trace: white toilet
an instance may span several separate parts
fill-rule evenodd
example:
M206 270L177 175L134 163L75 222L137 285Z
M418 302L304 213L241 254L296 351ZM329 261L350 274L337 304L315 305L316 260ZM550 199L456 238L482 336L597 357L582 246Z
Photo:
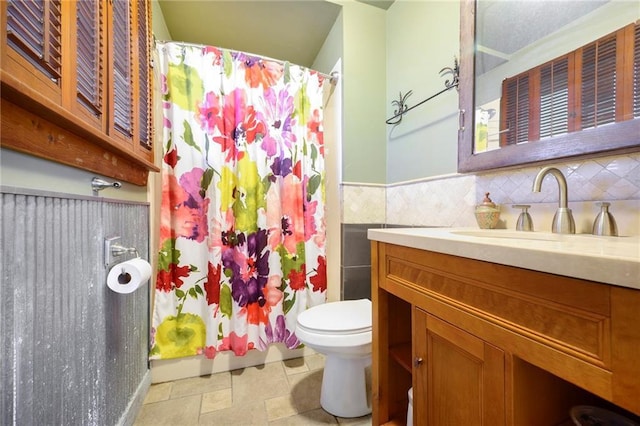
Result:
M372 320L372 305L369 299L361 299L326 303L313 307L299 314L297 320L296 335L300 341L317 352L326 355L321 392L321 405L324 410L336 416L348 418L364 416L372 412L368 396L365 371L371 364Z

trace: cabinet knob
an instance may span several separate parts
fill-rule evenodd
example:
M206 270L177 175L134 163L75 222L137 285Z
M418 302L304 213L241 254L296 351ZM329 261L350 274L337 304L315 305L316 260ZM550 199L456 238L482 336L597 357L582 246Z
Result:
M414 360L414 366L417 367L423 363L423 358L419 357L416 357Z

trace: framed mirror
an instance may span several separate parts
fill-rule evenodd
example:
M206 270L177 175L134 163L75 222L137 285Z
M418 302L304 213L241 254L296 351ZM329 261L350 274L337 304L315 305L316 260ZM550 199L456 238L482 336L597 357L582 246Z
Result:
M596 0L587 2L580 0L551 0L540 2L517 0L507 2L499 0L461 0L460 113L460 124L458 146L458 172L487 170L557 159L603 153L640 151L640 9L635 1ZM596 90L592 100L588 101L587 90L591 90L586 78L587 46L604 51L601 40L609 40L614 53L612 67L594 65L593 74L606 75L607 84L619 95L612 95L612 120L589 123L583 104L591 102L591 107L603 109L598 102L603 96ZM559 77L544 79L546 69L569 56L569 72L564 72L565 86L563 90L556 89L552 96L571 106L551 104L545 106L545 81L559 82ZM540 121L560 109L566 122L561 125L553 124L554 131L540 131ZM516 110L511 99L519 99L524 108ZM526 81L529 76L534 76L543 83ZM515 84L519 91L509 89L511 83ZM627 97L624 104L616 96ZM514 117L518 115L527 119L517 121ZM526 97L521 94L528 90Z

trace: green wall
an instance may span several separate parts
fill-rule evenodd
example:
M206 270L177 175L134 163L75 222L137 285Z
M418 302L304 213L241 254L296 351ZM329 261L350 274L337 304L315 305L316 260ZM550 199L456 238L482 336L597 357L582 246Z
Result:
M91 181L94 176L103 177L95 173L89 172L7 149L0 149L0 184L8 186L88 196L92 195ZM100 196L105 197L133 201L146 201L147 195L147 188L122 182L122 188L116 190L109 188L100 192ZM115 181L110 178L104 178L109 181Z
M454 56L459 57L459 12L460 6L458 1L423 1L398 0L387 10L386 23L387 74L386 85L386 113L388 119L394 115L394 107L391 103L399 98L399 93L413 92L406 104L411 107L445 88L445 80L452 80L450 75L443 77L439 75L441 69L454 66ZM398 126L386 125L384 130L387 138L387 184L457 172L458 91L452 89L406 113Z
M152 30L156 40L163 41L171 40L172 38L169 32L164 19L161 8L157 0L152 0Z
M341 77L343 85L342 182L386 183L386 159L385 116L386 53L385 44L386 10L349 0L331 0L335 3L342 5L342 60L343 72Z
M441 68L453 66L454 56L459 56L459 1L409 0L398 0L387 10L350 0L327 0L342 6L343 10L313 66L324 72L341 56L343 63L342 181L350 183L393 183L457 172L458 95L454 89L408 113L399 126L389 126L384 121L393 115L394 108L390 103L398 98L398 93L412 90L413 94L408 101L409 107L443 88L445 79L438 76Z

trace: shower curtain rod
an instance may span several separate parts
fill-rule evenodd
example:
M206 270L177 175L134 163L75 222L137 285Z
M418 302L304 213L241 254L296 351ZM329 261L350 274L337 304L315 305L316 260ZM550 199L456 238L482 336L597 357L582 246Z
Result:
M287 61L272 58L267 56L246 52L241 51L233 49L223 48L219 48L226 50L236 53L240 53L259 57L264 60L285 64ZM154 38L154 45L157 43L175 43L187 46L196 47L206 47L206 45L196 43L170 40L166 41L165 40L159 41ZM311 70L328 79L329 79L330 84L335 85L339 78L339 72L335 71L331 72L331 74L327 74L316 70ZM311 68L305 67L309 69Z

